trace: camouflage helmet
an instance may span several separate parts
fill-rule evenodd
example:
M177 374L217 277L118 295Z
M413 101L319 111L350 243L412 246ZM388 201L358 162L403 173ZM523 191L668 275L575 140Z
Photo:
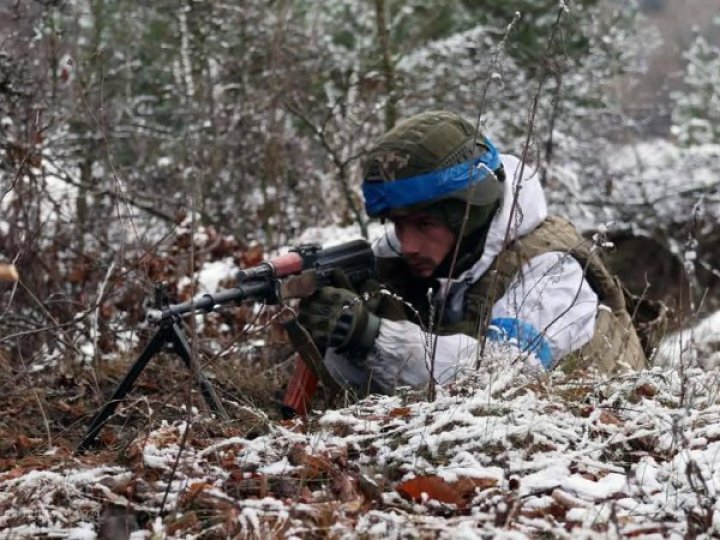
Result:
M363 191L367 214L371 217L386 217L397 211L433 208L443 201L461 201L474 207L494 210L502 199L504 174L498 152L489 140L481 134L477 134L473 125L456 114L444 111L432 111L415 115L398 124L375 143L368 152L363 169Z

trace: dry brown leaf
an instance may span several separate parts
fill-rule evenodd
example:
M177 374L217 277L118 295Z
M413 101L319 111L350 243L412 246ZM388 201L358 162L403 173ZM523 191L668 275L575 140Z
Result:
M634 388L630 394L629 400L634 403L639 402L643 398L653 398L657 393L657 389L652 385L648 383L644 383Z
M100 308L100 312L101 318L107 320L111 318L115 310L113 304L109 302L103 302Z
M212 487L212 485L206 482L192 482L186 492L184 498L184 503L189 503L199 495L205 488Z
M69 413L72 411L72 407L64 401L62 400L58 400L58 401L54 403L54 407L59 411L65 413Z
M71 269L68 273L66 278L68 282L76 284L84 283L88 278L90 271L90 269L88 265L82 262L77 262Z
M43 439L39 438L34 438L28 437L24 435L18 435L15 442L15 445L18 450L22 452L35 448L43 443Z
M268 481L266 476L258 473L247 473L239 469L231 472L230 477L224 482L224 488L228 494L235 498L241 499L246 498L264 498L268 493Z
M15 282L19 280L19 276L17 270L15 266L11 264L0 264L0 282L4 281L7 282Z
M27 472L27 469L23 467L17 467L10 470L0 475L0 482L3 482L17 478L23 475ZM3 469L7 468L6 467L5 463L0 463L0 465L3 465ZM8 463L15 460L2 460Z
M250 247L243 253L242 258L242 262L245 267L250 267L255 266L259 264L263 261L263 248L258 244Z
M85 415L87 411L84 403L80 402L74 405L71 405L66 402L62 400L58 400L58 401L54 403L54 408L63 413L75 418L77 418Z
M198 523L198 519L196 513L193 511L188 511L180 515L180 517L169 522L166 526L166 530L169 535L173 535L182 530L190 529Z
M99 438L103 445L109 446L115 444L118 440L117 433L116 435L115 431L106 427L100 434Z
M668 534L668 527L661 525L645 525L647 526L642 526L634 527L630 532L624 531L622 536L629 537L644 537L648 536L651 537L655 536L664 537Z
M608 424L620 426L624 425L624 423L618 416L611 412L607 410L603 410L598 418L598 422L604 424Z
M493 487L497 485L498 481L494 478L480 478L460 477L458 481L451 484L463 497L470 497L474 494L476 489L481 491Z
M288 460L290 464L295 466L304 464L307 458L307 452L304 444L294 444L290 449L288 453Z
M231 449L226 451L225 451L220 459L220 466L225 469L231 469L236 466L235 459L235 452Z
M429 476L420 476L399 484L396 489L401 495L416 502L422 502L424 498L422 494L426 494L427 498L441 502L456 505L459 507L464 506L465 502L459 492L453 487L438 476L431 475Z
M395 418L395 417L399 417L403 418L408 416L412 413L410 407L398 407L389 411L388 416Z
M312 492L307 485L303 485L298 493L297 497L298 501L305 503L309 503L314 502L314 497Z
M307 455L303 462L304 467L302 472L307 479L314 479L322 475L331 475L336 472L336 468L331 461L327 457L316 455Z
M546 506L535 506L527 508L523 507L520 514L528 518L545 518L550 515L558 521L564 521L568 508L554 500L553 500Z

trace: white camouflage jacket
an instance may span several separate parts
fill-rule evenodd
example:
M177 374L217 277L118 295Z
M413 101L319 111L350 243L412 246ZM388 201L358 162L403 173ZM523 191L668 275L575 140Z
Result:
M522 267L505 292L493 305L488 340L503 341L520 352L530 352L528 359L547 369L553 368L568 354L588 343L593 336L599 299L585 278L580 264L566 253L548 252L531 259ZM396 386L420 387L428 383L431 376L440 384L446 384L475 365L480 345L478 339L462 334L438 336L432 375L430 371L430 347L436 336L429 336L414 322L382 319L378 336L372 349L365 358L350 360L330 349L326 353L325 364L338 381L363 393L368 392L392 393ZM525 167L525 178L519 179L520 160L504 154L502 160L507 176L503 204L491 223L482 256L473 266L450 283L442 283L438 295L447 290L449 308L461 309L466 290L486 273L502 248L510 219L513 196L520 181L518 202L509 231L510 239L522 237L537 228L547 217L546 200L537 175ZM378 256L397 256L397 240L390 230L372 246Z

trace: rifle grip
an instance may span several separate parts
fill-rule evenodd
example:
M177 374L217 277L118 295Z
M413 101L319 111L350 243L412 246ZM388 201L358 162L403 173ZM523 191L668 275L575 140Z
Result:
M319 380L318 376L310 369L300 355L297 355L294 371L288 385L283 401L283 406L289 408L297 415L306 416L313 396L316 392Z

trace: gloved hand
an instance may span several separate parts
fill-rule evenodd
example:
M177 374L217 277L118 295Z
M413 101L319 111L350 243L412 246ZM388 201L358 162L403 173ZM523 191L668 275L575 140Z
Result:
M364 354L371 348L379 331L380 318L368 311L356 293L343 288L327 286L321 288L310 297L301 301L298 319L299 323L306 328L322 353L329 347L335 348L339 353Z

